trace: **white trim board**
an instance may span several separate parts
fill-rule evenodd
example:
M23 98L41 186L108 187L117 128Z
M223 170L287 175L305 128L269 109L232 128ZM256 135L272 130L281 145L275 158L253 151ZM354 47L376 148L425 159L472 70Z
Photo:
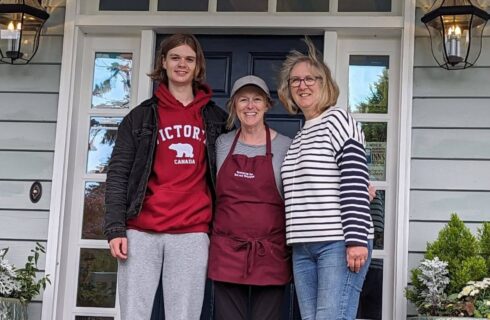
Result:
M53 170L53 174L48 231L48 237L46 247L46 258L45 273L51 275L51 285L47 286L43 295L43 304L41 316L41 320L49 320L58 319L56 314L58 297L61 247L61 241L63 221L63 211L65 200L65 191L67 171L68 144L71 124L69 120L71 117L72 93L74 73L73 69L76 52L76 40L78 36L78 32L74 22L77 10L77 0L66 0L63 48L58 106L56 137Z
M400 101L398 151L398 168L397 179L398 183L396 195L397 202L396 207L397 216L395 238L394 302L393 311L393 319L406 319L407 315L407 304L404 293L408 277L408 270L409 212L410 172L411 140L413 76L415 31L415 14L416 0L406 0L404 3L404 27L402 36L401 47L402 58L401 63L401 72L399 100Z

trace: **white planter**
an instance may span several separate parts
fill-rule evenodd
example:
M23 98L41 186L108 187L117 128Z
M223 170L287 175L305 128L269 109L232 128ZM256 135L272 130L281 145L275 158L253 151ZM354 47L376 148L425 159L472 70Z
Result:
M27 305L21 303L19 299L6 298L0 297L0 320L28 320L27 313Z

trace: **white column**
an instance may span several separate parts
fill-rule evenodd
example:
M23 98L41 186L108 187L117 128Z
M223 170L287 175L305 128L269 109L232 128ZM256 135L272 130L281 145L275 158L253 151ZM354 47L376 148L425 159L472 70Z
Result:
M331 71L333 79L335 79L336 71L338 63L337 60L337 54L338 36L337 32L333 31L324 31L324 46L323 50L324 54L324 60L327 64Z
M147 75L152 71L154 67L155 55L156 33L152 30L141 30L140 53L140 61L138 71L137 99L137 100L134 106L145 100L152 96L152 80Z

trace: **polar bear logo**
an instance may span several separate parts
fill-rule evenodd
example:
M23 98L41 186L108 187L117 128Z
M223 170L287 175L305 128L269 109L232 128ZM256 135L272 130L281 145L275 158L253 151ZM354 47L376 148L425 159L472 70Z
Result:
M169 146L169 149L172 150L176 151L177 153L176 157L179 158L185 157L189 158L193 158L194 157L193 153L193 149L192 145L184 143L174 143Z

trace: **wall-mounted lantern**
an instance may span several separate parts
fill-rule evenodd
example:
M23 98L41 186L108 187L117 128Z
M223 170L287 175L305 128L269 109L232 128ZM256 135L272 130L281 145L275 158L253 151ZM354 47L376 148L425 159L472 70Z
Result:
M423 16L421 20L426 26L430 34L432 51L434 58L440 67L450 70L463 69L473 66L481 53L483 30L490 16L487 12L477 7L469 0L436 0L428 13Z
M45 22L50 17L41 4L41 0L0 0L0 63L17 64L27 64L33 57L37 51L39 44L41 30Z

